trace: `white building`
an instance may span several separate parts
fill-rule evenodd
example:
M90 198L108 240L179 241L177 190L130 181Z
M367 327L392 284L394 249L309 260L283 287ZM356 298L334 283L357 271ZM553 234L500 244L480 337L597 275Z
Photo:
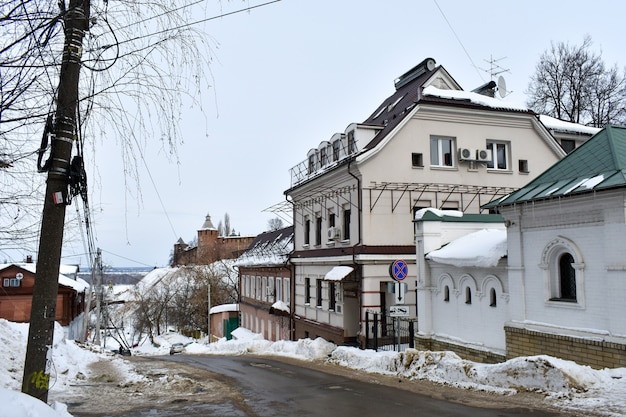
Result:
M354 123L309 151L306 160L291 169L292 185L285 193L293 208L295 249L290 259L295 268L293 313L296 338L321 336L336 343L363 341L365 312L369 310L383 312L396 302L390 283L389 266L394 260L403 259L408 263L410 276L416 277L414 238L412 224L414 213L421 208L432 207L479 213L482 205L514 191L556 162L566 154L556 139L533 112L498 99L464 91L446 70L429 58L395 80L395 91L362 123ZM415 280L409 280L405 300L415 318ZM339 279L335 273L328 275L336 266L347 266L349 273Z
M545 354L572 360L598 368L626 366L626 308L623 301L626 294L626 128L607 127L521 189L486 206L500 212L507 227L505 251L497 237L483 239L471 230L480 230L483 234L490 225L477 223L478 218L463 226L462 218L455 219L442 213L419 216L416 222L417 252L420 262L418 292L418 345L430 349L450 349L472 358L487 361L523 356Z

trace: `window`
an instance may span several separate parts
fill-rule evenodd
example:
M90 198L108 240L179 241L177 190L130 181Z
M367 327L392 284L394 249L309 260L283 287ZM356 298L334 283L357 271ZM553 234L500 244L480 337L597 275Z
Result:
M561 142L561 146L565 152L569 154L570 153L575 149L576 145L574 140L566 139L562 139Z
M20 280L16 278L3 278L3 286L6 287L20 287Z
M321 245L322 237L322 218L319 214L316 218L315 243L317 246Z
M318 307L322 307L322 280L318 279L316 281L316 306Z
M472 302L472 298L471 289L470 287L466 287L465 294L465 303L467 304L471 304Z
M327 148L325 147L320 150L320 161L321 167L327 166L328 160Z
M423 167L423 154L421 153L412 153L412 166L415 167Z
M349 209L344 209L343 214L343 236L344 240L349 240L350 238L350 230L351 210Z
M341 146L340 140L337 140L332 143L332 159L333 161L337 161L339 160L340 152L340 144Z
M510 170L509 165L509 142L504 142L488 141L486 146L488 150L491 150L492 156L492 160L487 162L487 166L489 169L504 170Z
M548 302L564 302L562 306L574 304L579 307L584 307L584 301L583 293L584 285L584 264L580 250L573 242L561 236L547 244L542 254L542 261L539 266L543 269L546 282L546 286L549 290L547 297Z
M334 227L336 222L335 217L336 217L334 213L335 212L329 211L328 214L328 227Z
M559 258L559 272L560 294L560 299L567 300L576 301L576 282L575 271L573 266L574 260L570 253L563 253Z
M278 301L282 301L283 299L282 286L282 282L281 278L276 278L275 297L277 302Z
M494 288L491 288L490 291L490 307L495 307L497 306L496 291Z
M328 285L328 292L329 306L329 310L333 310L333 312L336 308L336 297L335 295L336 291L336 286L335 282L329 282Z
M285 277L283 281L284 287L284 293L283 291L284 296L284 300L289 306L290 300L290 279L286 278Z
M276 301L275 294L274 281L274 277L268 277L268 289L267 300L268 302L272 302Z
M305 304L310 304L311 298L311 285L310 278L305 278L305 289L304 287L305 293Z
M304 245L308 245L310 244L310 240L311 224L310 220L307 216L304 221Z
M259 276L256 277L255 295L255 299L260 300L261 298L261 277Z
M529 169L528 160L519 160L519 171L522 173L529 173Z
M453 155L455 138L432 136L430 140L430 160L431 166L452 167L454 159Z
M268 288L267 277L262 277L261 297L262 302L263 301L267 301L268 295Z
M349 154L356 152L355 132L356 131L352 130L347 134L348 150Z
M316 156L315 154L311 154L308 158L308 174L311 174L315 172L316 168Z
M449 302L450 300L450 293L449 286L446 285L444 288L444 300L445 302Z

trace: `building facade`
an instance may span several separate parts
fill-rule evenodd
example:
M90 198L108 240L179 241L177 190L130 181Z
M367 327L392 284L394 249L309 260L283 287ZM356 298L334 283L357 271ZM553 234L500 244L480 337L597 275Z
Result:
M0 295L0 317L10 321L19 322L29 322L31 313L33 290L36 277L36 264L32 263L0 264L0 284L2 288ZM85 310L85 298L88 284L76 275L78 268L74 266L61 265L61 271L68 275L59 274L59 283L55 313L55 319L63 326L67 326Z
M239 271L239 278L240 298L239 303L241 326L255 333L262 334L266 340L292 340L291 302L293 293L292 280L292 268L289 262L289 256L293 250L293 226L263 233L256 237L247 250L236 260L235 265Z
M350 124L343 133L338 133L309 151L306 160L291 169L292 186L285 193L293 208L295 250L290 259L295 268L294 323L296 338L320 336L336 343L361 343L364 333L365 311L385 311L396 302L395 287L389 273L389 265L397 259L406 260L410 277L417 277L415 250L412 222L416 210L429 207L479 214L482 205L509 194L563 157L566 153L555 138L532 111L490 97L464 91L446 70L428 58L394 81L395 91L362 123ZM410 279L400 291L405 291L404 301L415 318L415 279ZM340 278L336 278L333 268L343 266L351 268Z

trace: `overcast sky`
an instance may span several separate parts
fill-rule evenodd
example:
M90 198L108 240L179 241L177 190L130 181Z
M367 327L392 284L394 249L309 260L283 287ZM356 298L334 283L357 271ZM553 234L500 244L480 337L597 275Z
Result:
M191 240L209 212L215 226L228 212L233 229L242 235L255 235L266 230L268 220L277 216L264 210L285 200L284 191L290 187L289 169L305 159L307 151L338 132L343 132L350 122L363 122L394 89L393 80L429 56L446 69L466 91L490 81L489 60L497 60L511 94L505 99L524 104L529 79L541 53L550 47L550 41L581 44L586 33L592 37L594 51L601 51L605 64L626 66L621 30L626 4L612 1L527 1L523 2L446 0L285 0L211 21L199 26L215 43L212 86L204 92L203 109L183 109L184 144L179 148L179 165L169 159L158 142L145 153L147 168L140 164L141 200L132 192L124 192L123 170L114 144L100 156L98 185L91 185L96 245L103 249L103 263L114 266L166 265L176 239ZM206 1L198 18L211 17L267 1ZM82 243L65 246L62 262L88 265Z

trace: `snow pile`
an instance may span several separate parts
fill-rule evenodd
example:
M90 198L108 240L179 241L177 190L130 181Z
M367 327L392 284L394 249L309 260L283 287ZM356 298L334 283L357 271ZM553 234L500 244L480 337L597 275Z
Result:
M132 350L134 355L168 355L172 343L184 343L184 354L247 355L266 355L281 356L310 361L317 361L367 372L389 375L412 380L427 380L436 383L506 395L518 392L537 392L545 394L547 401L565 410L575 410L579 413L591 412L613 417L626 416L626 368L596 370L567 361L547 356L522 357L496 364L482 364L462 359L453 352L436 352L408 349L404 352L378 352L343 346L337 346L320 338L272 342L241 327L233 331L233 339L206 344L206 340L197 340L172 332L154 338L154 344L148 340ZM34 411L36 406L24 403L22 397L14 392L20 390L28 325L0 320L0 343L5 347L0 368L0 389L0 402L11 405L2 415L57 417L69 417L62 403L45 409L51 413L22 411L25 406ZM51 396L58 391L70 391L89 375L89 364L103 360L109 361L127 381L138 381L143 379L123 357L103 353L99 347L81 347L73 342L65 340L62 329L56 326L53 359L54 365L51 375ZM5 414L13 411L20 414Z
M63 404L59 403L55 403L51 406L29 395L21 393L21 392L3 388L0 388L0 404L3 404L3 417L71 417L72 415L67 412L67 407Z

